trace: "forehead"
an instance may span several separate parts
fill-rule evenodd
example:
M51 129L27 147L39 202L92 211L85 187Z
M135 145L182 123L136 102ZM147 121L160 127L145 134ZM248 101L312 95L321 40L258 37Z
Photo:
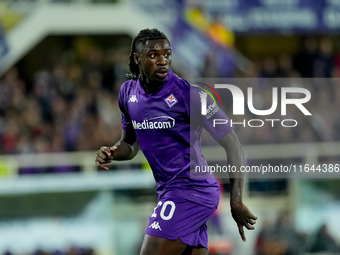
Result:
M154 40L150 40L146 41L146 43L141 47L144 52L152 51L157 50L171 50L171 46L169 41L165 39L158 39Z

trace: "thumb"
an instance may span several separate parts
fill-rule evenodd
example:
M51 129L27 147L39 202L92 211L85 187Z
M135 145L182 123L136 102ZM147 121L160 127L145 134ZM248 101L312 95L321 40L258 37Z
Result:
M114 152L118 149L116 148L118 147L114 146L109 148L110 152L110 157L112 160Z

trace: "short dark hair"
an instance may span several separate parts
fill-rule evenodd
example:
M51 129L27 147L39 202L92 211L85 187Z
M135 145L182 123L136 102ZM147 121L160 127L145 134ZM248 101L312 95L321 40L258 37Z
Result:
M134 54L137 50L137 46L141 45L145 46L147 41L149 40L153 40L164 39L168 41L170 44L170 42L166 35L162 32L155 28L153 29L145 29L141 30L138 34L133 40L131 44L131 50L129 58L129 63L128 63L131 74L127 75L132 79L137 80L139 76L139 67L134 61Z

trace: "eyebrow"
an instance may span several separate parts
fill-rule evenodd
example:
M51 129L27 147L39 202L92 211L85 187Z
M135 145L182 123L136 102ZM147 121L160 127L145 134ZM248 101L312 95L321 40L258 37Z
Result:
M159 51L163 49L157 49L153 48L151 49L150 49L146 52ZM164 48L165 51L172 51L171 47L169 48Z

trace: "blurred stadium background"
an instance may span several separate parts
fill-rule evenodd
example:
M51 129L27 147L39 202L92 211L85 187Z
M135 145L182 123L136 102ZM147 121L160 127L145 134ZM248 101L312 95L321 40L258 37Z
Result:
M309 1L305 0L173 0L0 0L0 244L0 254L30 255L35 254L71 255L80 254L112 255L117 254L132 255L138 253L148 218L156 204L155 186L151 172L141 152L134 161L112 164L109 172L98 171L94 163L96 150L102 145L111 145L120 136L120 115L117 103L117 95L120 86L126 79L128 54L131 40L141 29L157 27L168 35L173 45L174 57L173 70L193 82L197 78L217 77L250 78L323 78L325 82L310 88L312 92L311 105L317 113L302 122L304 126L294 133L284 128L266 129L236 129L245 148L248 164L318 164L325 163L338 164L340 157L340 87L337 83L340 73L340 0ZM229 211L227 179L220 179L223 188L221 205L218 212L209 223L210 241L210 254L282 255L295 254L340 254L340 221L340 183L336 175L331 178L266 178L246 179L244 201L259 218L255 231L246 231L247 243L241 242ZM218 162L224 159L223 151L214 144L205 143L204 153L209 162ZM271 91L269 87L257 94L259 102L266 101L265 94Z

